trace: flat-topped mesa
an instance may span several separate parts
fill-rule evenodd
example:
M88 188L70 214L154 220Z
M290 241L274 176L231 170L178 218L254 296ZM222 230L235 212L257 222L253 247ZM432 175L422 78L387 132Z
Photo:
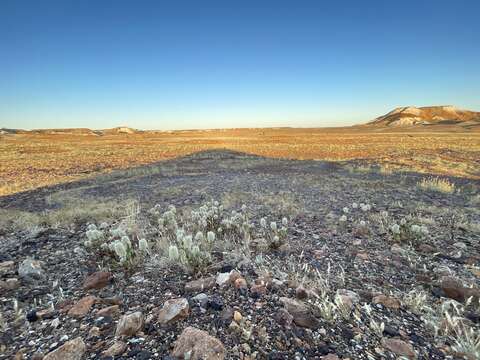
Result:
M391 111L385 115L379 117L371 121L367 125L394 127L418 125L459 125L464 127L479 126L480 124L480 112L459 109L451 105L440 106L416 107L413 106L399 107Z

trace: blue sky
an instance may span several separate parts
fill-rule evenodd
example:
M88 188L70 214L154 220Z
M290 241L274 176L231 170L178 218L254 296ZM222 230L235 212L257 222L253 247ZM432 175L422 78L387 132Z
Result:
M449 104L480 111L480 1L388 1L319 1L269 1L181 1L1 0L0 5L0 127L23 128L79 127L106 128L121 125L149 129L170 129L277 126L329 126L353 124L369 120L399 106Z

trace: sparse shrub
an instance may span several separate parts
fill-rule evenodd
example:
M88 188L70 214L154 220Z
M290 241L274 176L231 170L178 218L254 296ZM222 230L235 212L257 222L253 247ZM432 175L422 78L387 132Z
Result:
M89 224L89 225L85 234L87 238L87 239L84 244L88 247L100 246L105 240L105 236L103 231L97 229L96 225L94 224Z
M420 188L424 190L435 191L443 193L453 193L455 190L455 184L449 181L448 179L436 177L430 177L428 178L424 178L417 184Z
M134 266L144 257L150 254L151 246L145 238L136 238L133 224L127 225L123 222L116 226L108 229L109 225L103 222L98 228L95 224L89 224L85 233L86 239L84 242L85 247L91 251L95 252L101 256L106 257L124 267L129 268ZM135 240L133 244L131 238Z
M6 330L7 326L7 325L4 319L3 320L3 316L1 312L0 313L0 331L2 331L2 332Z
M267 222L265 218L260 219L260 236L265 239L269 248L273 249L277 249L286 243L288 219L284 218L282 220L282 227L278 229L277 223L273 220L267 227Z
M455 327L455 335L453 339L455 345L452 345L452 349L458 353L469 355L473 359L480 359L480 331L476 331L472 328L468 328L463 324L460 325Z
M384 322L378 322L373 319L371 319L369 325L370 329L372 330L374 334L380 338L383 337L383 333L385 328L385 326Z
M415 289L411 291L404 297L404 302L407 307L411 309L414 313L419 314L423 312L426 307L427 302L428 298L428 294L424 291L420 289Z
M444 300L441 304L431 307L426 306L421 309L423 313L422 318L428 328L432 330L436 339L451 343L452 350L458 353L464 354L468 358L476 359L480 357L480 331L473 326L470 326L468 321L464 317L465 306L453 300ZM466 302L468 307L469 301Z
M390 223L392 224L387 227L393 240L397 242L407 242L417 244L423 241L427 237L429 233L428 228L424 225L418 225L414 217L409 217L403 218L397 223L397 222Z
M151 219L151 224L157 228L158 234L156 249L171 263L175 263L191 271L200 271L212 262L212 253L217 252L233 251L235 253L250 256L250 243L253 236L262 236L267 242L269 248L277 248L285 243L288 221L285 217L281 220L282 226L280 227L273 221L267 225L266 219L260 220L260 228L255 228L255 226L249 219L247 205L242 205L240 211L232 210L227 212L224 207L216 201L211 201L191 211L179 213L171 205L167 211L163 212L158 204L147 212Z
M328 322L333 322L337 319L338 315L337 310L338 310L337 306L334 302L330 300L329 296L322 296L324 297L320 297L315 300L311 302L315 307L318 311L319 314L322 319Z

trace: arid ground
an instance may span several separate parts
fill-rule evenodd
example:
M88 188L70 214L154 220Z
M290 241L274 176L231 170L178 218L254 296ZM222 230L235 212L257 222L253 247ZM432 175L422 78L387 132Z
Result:
M416 132L404 133L394 129L389 132L367 131L361 128L329 129L299 129L281 128L277 129L251 129L196 131L150 132L99 136L75 134L34 134L0 135L0 194L4 195L35 188L79 179L98 174L141 165L211 149L228 149L275 158L305 159L339 161L355 160L360 170L368 171L368 166L375 165L372 170L387 172L394 170L412 170L427 173L465 177L476 179L480 178L480 132L463 133L453 132Z
M480 182L473 178L443 177L443 182L418 172L374 171L361 165L326 161L273 159L224 150L206 151L153 164L0 197L0 359L56 359L244 359L477 359L480 353ZM197 146L177 140L143 140L141 148L127 138L113 139L107 148L104 139L81 140L71 149L64 143L49 148L60 162L47 162L42 142L26 145L26 149L42 149L35 158L46 167L91 170L93 163L103 164L99 172L112 167L112 159L119 161L115 166L127 166L119 154L143 154L146 162L164 144L157 156L172 156L202 148L237 141L237 145L278 156L291 156L295 148L299 157L346 157L368 155L370 160L387 157L367 149L388 149L390 162L419 161L419 154L411 150L421 148L423 159L435 156L435 145L452 155L464 147L462 158L473 167L475 156L468 142L475 144L477 139L452 135L401 135L313 135L299 145L279 129L268 146L259 144L261 133L251 136L247 147L231 135L208 142L199 136ZM409 142L408 152L413 158L395 159L394 154L401 151L398 141ZM329 151L321 152L318 139L330 143ZM87 150L83 161L77 161L83 147ZM64 148L64 156L54 152ZM31 176L36 174L32 163Z

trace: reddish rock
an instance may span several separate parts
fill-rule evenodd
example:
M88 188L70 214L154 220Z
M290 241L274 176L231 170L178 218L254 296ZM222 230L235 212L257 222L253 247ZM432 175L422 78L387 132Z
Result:
M101 333L100 328L99 328L95 326L91 327L88 334L88 338L91 338L100 337Z
M163 308L158 312L158 322L162 324L169 324L184 318L188 316L189 312L189 305L187 299L183 298L179 298L177 299L173 299L167 300L164 304Z
M68 312L69 317L70 316L77 317L82 317L86 315L90 310L93 305L97 300L98 299L94 296L86 296L81 299L76 303L71 308Z
M65 299L67 300L60 301L56 306L60 313L66 313L72 308L74 303L72 299Z
M231 283L235 283L236 280L242 277L240 272L236 271L237 270L232 270L230 274L230 281Z
M246 289L248 288L246 280L242 277L235 279L234 285L237 290Z
M81 360L86 351L86 346L82 338L79 337L69 341L64 344L58 348L47 354L42 360Z
M120 314L120 309L118 305L111 305L113 306L106 307L102 309L99 310L96 314L97 317L106 317L106 316L114 318L118 317Z
M309 295L307 290L301 285L296 288L296 298L299 299L304 299L308 298Z
M50 319L54 317L56 315L56 311L52 308L51 307L37 311L37 317L43 320L46 319Z
M105 357L116 357L121 355L125 352L127 348L127 344L125 342L121 341L117 341L101 354Z
M295 323L299 326L313 329L318 327L319 323L318 319L314 316L308 306L302 302L284 297L280 298L280 300L284 305L289 314L291 314Z
M108 272L99 271L92 274L87 277L84 281L82 286L83 290L98 289L100 289L108 285L112 278L112 273Z
M429 284L433 281L432 280L428 275L422 274L417 274L416 277L415 276L417 282L423 284Z
M188 353L188 360L222 360L225 358L226 350L222 343L216 338L211 336L206 332L193 327L187 327L181 334L175 342L172 356L179 359L186 359Z
M449 276L445 276L441 278L440 285L446 296L457 301L462 302L466 299L465 295L465 289L462 283L457 279L453 277Z
M110 305L121 305L123 304L123 300L119 297L117 296L113 296L115 297L103 298L101 299L102 303Z
M435 248L434 248L430 245L423 243L418 246L417 250L420 252L428 254L433 253L435 252Z
M386 307L392 309L399 309L401 305L401 304L399 300L393 297L388 296L381 294L383 295L378 295L374 297L373 296L372 302L376 304L381 304Z
M396 354L396 355L405 357L409 359L416 359L416 354L411 344L407 343L403 340L392 338L382 338L381 342L383 347L388 350Z

